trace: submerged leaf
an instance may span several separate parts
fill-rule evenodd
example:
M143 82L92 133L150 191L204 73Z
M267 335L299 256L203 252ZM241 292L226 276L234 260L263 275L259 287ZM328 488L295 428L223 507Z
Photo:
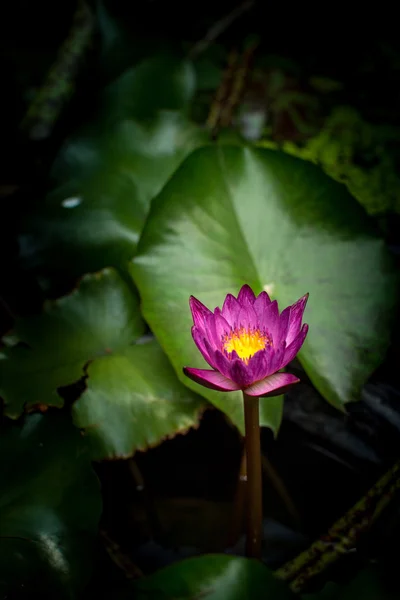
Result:
M45 416L36 414L26 417L23 426L13 423L3 427L0 436L0 453L4 459L0 461L0 596L4 598L13 597L72 598L89 579L101 509L100 487L91 465L90 455L86 444L67 416L60 413Z

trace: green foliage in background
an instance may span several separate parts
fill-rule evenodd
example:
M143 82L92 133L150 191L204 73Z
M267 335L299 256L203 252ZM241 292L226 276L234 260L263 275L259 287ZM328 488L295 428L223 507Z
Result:
M389 345L398 296L396 267L368 214L399 209L400 184L395 171L395 157L385 151L398 132L367 124L353 109L338 107L319 133L300 147L290 142L247 142L231 129L214 141L204 123L192 120L209 89L217 86L222 65L212 62L213 51L193 62L179 53L146 47L136 48L106 11L106 3L98 2L96 16L99 36L100 82L96 102L85 122L65 137L50 169L47 195L32 203L18 234L21 263L56 300L46 301L40 314L19 317L0 347L0 394L3 410L0 438L0 595L5 598L22 592L48 598L79 598L90 575L101 509L101 494L91 461L128 458L198 426L204 409L214 406L243 434L242 404L237 393L224 394L205 389L184 378L181 368L205 366L190 334L189 295L194 295L212 309L221 305L227 293L236 294L245 282L257 293L265 290L278 300L281 310L307 292L311 293L305 317L311 331L298 357L312 383L325 400L339 410L359 398L363 384L382 361ZM131 585L132 598L289 599L295 595L262 564L222 554L205 556L180 562ZM351 598L349 593L377 599L381 585L362 576L348 588L331 587L304 598ZM261 401L261 424L278 433L282 417L283 396ZM56 293L61 283L70 288L67 294ZM371 166L356 165L360 154Z
M66 414L37 414L26 417L23 425L12 423L3 425L0 437L0 572L0 594L2 598L15 597L14 593L19 592L19 597L35 597L71 599L82 588L90 576L95 542L101 510L100 486L91 467L91 459L87 444Z
M400 129L387 124L372 124L365 121L357 110L348 106L340 106L333 109L319 132L300 145L290 141L285 141L279 146L283 151L318 165L331 177L337 181L345 184L352 195L371 215L392 211L400 213L400 177L398 171L398 163L400 156L400 147L396 156L395 148L398 144ZM266 140L259 143L262 147L277 148L279 144Z

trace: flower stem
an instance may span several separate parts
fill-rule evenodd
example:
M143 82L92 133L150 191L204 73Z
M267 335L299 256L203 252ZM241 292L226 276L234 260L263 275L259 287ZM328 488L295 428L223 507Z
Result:
M245 427L245 442L247 462L247 524L246 555L250 558L261 559L262 517L262 477L261 458L260 437L259 414L259 398L250 396L243 393L244 405Z

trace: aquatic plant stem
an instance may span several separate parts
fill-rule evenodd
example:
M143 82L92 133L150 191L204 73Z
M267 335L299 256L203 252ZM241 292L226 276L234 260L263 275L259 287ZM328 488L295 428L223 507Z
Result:
M247 497L246 555L250 558L261 559L262 517L262 478L261 455L260 437L259 414L259 398L246 395L243 391L245 426L245 443L247 467Z
M21 124L21 128L32 141L39 141L49 138L57 121L73 92L77 77L93 38L95 31L96 21L90 6L85 0L78 0L73 19L73 24L67 38L59 49L57 57L50 69L43 84L36 93Z
M275 575L289 583L292 590L297 593L303 590L312 578L318 575L335 562L356 547L358 541L362 534L366 532L381 514L400 489L400 460L380 478L369 491L342 517L331 527L327 534L317 540L305 551L276 571Z

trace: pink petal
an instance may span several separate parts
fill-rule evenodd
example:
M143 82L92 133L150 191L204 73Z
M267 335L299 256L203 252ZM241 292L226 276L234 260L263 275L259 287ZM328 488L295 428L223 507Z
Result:
M271 300L267 292L264 291L259 294L254 303L254 308L259 319L261 319L267 306L271 304Z
M204 322L207 317L213 313L198 300L195 297L191 296L189 300L189 303L192 314L194 325L203 329L204 327Z
M271 353L270 360L268 366L267 372L266 372L265 376L269 376L277 372L283 367L282 362L283 364L284 355L286 348L286 344L283 340L278 346L274 346Z
M225 321L220 321L216 322L215 314L210 313L205 320L204 325L202 332L204 336L208 341L211 347L213 352L221 349L222 342L222 338L227 330L225 329L230 329L228 325Z
M222 341L225 336L230 332L231 328L226 319L222 316L220 308L216 308L213 315L209 318L208 322L210 329L211 336L209 334L209 338L212 336L215 347L215 349L221 349L222 345Z
M225 299L222 309L222 316L224 317L231 327L233 327L237 320L237 316L240 310L240 305L237 300L232 294L228 294Z
M262 377L258 379L262 379L278 370L274 368L273 364L275 360L276 353L277 351L275 347L271 346L267 346L263 351L264 355L265 370ZM255 378L254 381L259 380Z
M286 349L283 358L283 360L279 368L283 368L285 366L294 359L304 342L308 331L308 325L304 324L299 334Z
M252 384L254 380L248 367L240 358L235 358L237 359L231 360L230 369L230 377L239 387L241 389ZM237 353L232 353L233 355Z
M220 391L235 391L241 389L238 385L218 372L214 370L198 369L185 367L183 370L186 376L187 376L194 381L208 388Z
M254 304L255 299L255 295L253 291L250 287L250 286L246 284L240 289L237 299L240 304L244 303L246 300L252 304Z
M290 311L289 324L286 339L287 346L289 346L300 332L303 314L306 306L309 294L306 294L290 307Z
M212 358L213 362L212 366L217 370L230 379L231 364L231 360L221 351L218 350L213 353Z
M268 332L271 335L273 343L277 341L279 334L279 328L280 322L279 317L279 313L277 301L276 300L267 305L264 305L263 310L259 312L258 316L259 324L260 329Z
M263 299L264 302L268 303L272 302L271 301L269 294L265 291L262 291L257 297L256 299Z
M259 351L253 355L250 359L248 363L247 368L250 373L252 381L258 381L266 377L268 373L268 368L270 360L271 347L267 347L267 348Z
M191 330L193 339L196 345L200 351L204 358L210 366L215 367L212 363L211 358L212 353L210 351L211 349L209 344L202 331L201 331L194 325Z
M250 396L273 396L282 394L290 387L300 381L297 377L289 373L276 373L264 379L255 383L244 390L244 393Z
M212 349L213 352L221 347L221 340L217 337L215 325L215 321L214 314L212 313L205 318L204 327L202 331L204 336L207 340Z
M254 309L253 305L246 299L242 303L240 310L237 316L237 319L235 325L237 327L244 327L245 329L249 329L258 328L259 324L259 320Z
M279 339L275 340L276 345L280 345L284 341L286 341L287 334L290 321L290 312L292 307L290 306L285 308L280 315L279 320Z

